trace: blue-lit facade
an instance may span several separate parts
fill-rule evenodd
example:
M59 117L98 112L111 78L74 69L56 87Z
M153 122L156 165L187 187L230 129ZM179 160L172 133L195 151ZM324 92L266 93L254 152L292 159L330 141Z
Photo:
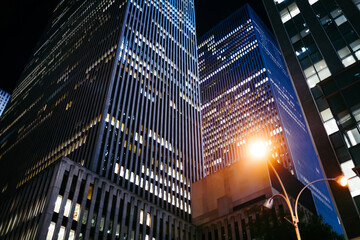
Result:
M0 91L0 116L1 116L9 100L11 95L3 90L1 88Z
M202 167L200 101L197 60L194 4L192 0L179 1L137 0L86 1L64 0L59 3L12 96L10 105L0 124L0 180L0 239L176 239L194 239L195 228L191 224L191 182L202 177Z
M323 173L306 126L304 118L284 63L274 37L247 4L227 18L199 39L198 43L199 65L199 74L201 86L201 101L204 150L204 167L205 175L209 175L237 161L247 161L247 145L255 136L265 138L273 153L273 157L305 184L313 180L323 178ZM336 231L341 232L336 213L329 192L325 183L316 184L312 189L311 188L318 213L324 216L325 221L332 225Z

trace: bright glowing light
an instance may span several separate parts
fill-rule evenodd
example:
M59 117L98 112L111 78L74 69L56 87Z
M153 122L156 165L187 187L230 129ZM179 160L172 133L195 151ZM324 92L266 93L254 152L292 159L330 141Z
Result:
M347 186L348 182L348 178L347 178L344 176L340 178L339 183L339 184L343 187Z
M251 156L254 158L259 159L264 159L267 153L267 148L265 142L261 141L255 141L250 144L250 148L249 148Z

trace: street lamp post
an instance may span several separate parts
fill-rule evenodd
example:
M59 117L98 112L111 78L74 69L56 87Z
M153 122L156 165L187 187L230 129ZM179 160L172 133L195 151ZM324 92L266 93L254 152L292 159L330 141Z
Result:
M298 222L299 222L298 218L296 211L294 215L292 206L289 198L281 179L276 170L270 160L266 161L268 162L276 176L280 184L284 194L276 194L271 197L267 202L270 202L275 196L279 196L283 198L287 204L289 209L292 220L292 223L295 229L295 232L298 240L301 240L300 232L298 226ZM300 193L305 189L302 189L299 194L298 196L299 198ZM297 209L297 207L295 205L295 212Z
M281 179L271 161L266 157L267 153L265 144L261 142L255 142L250 148L251 153L254 157L259 158L266 158L267 161L271 168L275 174L282 188L283 194L279 193L274 195L265 202L264 205L266 207L271 208L273 198L277 196L282 197L285 201L288 206L292 220L291 222L295 229L296 235L298 240L302 240L301 239L300 233L298 225L299 220L297 211L298 203L299 198L302 192L311 185L318 182L325 181L337 181L341 186L345 187L347 184L347 178L342 176L334 178L329 178L319 179L311 182L304 186L300 191L297 196L295 203L294 208L293 208L285 188Z

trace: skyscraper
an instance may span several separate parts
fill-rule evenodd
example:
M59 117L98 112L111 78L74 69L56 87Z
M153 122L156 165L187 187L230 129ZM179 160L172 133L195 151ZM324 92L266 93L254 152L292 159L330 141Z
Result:
M334 184L330 183L333 194L349 237L360 236L359 226L360 188L359 168L360 164L360 130L359 126L360 100L359 96L360 86L359 82L360 66L360 16L358 0L310 0L306 1L288 0L263 0L286 63L293 83L300 100L304 112L318 153L324 168L326 176L331 177L342 173L349 178L349 187L351 196L340 189ZM357 210L354 205L354 201L358 208Z
M194 227L190 224L191 214L191 182L202 177L202 163L198 73L197 66L196 37L193 1L122 0L92 1L64 0L59 3L32 57L26 67L12 96L10 105L1 122L0 165L1 191L0 238L55 239L152 239L179 238L185 236L190 239L194 237Z
M10 98L10 94L1 89L0 90L0 116L1 116Z
M274 37L250 7L246 5L221 22L199 39L198 51L199 55L199 69L204 149L204 163L205 175L211 174L235 162L249 159L247 152L248 145L252 138L259 136L266 140L273 153L273 157L277 160L304 184L323 177L323 173L310 138L303 116L283 60ZM318 213L324 216L325 221L332 225L336 231L341 232L336 213L329 193L326 184L322 183L311 188Z

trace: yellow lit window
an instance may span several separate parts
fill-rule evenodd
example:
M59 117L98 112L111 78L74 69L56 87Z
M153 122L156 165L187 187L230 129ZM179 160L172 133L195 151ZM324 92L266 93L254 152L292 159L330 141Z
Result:
M151 217L150 213L147 213L146 221L146 225L150 227L151 227Z
M144 211L142 210L140 210L140 214L139 221L140 224L143 224L144 220Z
M90 186L89 187L87 198L89 200L91 200L92 196L93 188L94 187Z
M119 164L117 163L116 162L115 167L114 173L118 174L119 172Z
M72 105L72 101L70 101L66 106L66 110L68 110L71 106Z
M79 219L81 209L80 204L77 203L75 207L73 218L73 220L78 221Z

